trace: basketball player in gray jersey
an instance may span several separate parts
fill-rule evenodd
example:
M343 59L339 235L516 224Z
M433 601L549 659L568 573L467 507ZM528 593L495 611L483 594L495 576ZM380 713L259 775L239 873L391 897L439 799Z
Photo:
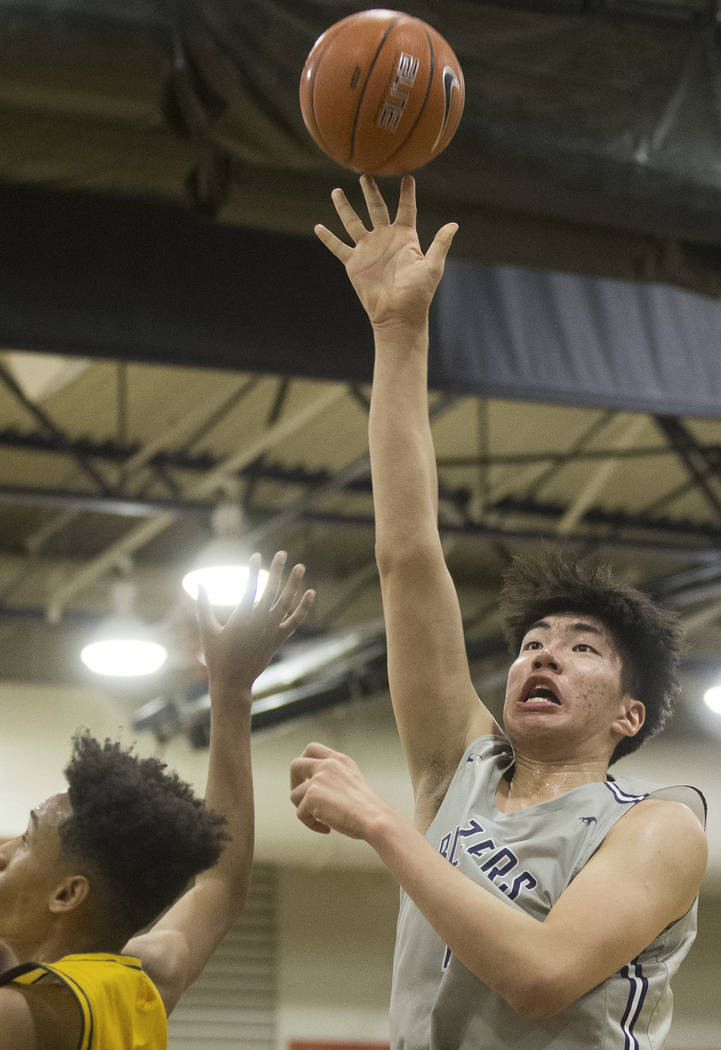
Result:
M508 579L502 603L516 658L509 669L502 730L473 690L458 601L442 552L437 525L437 476L427 408L428 312L456 226L446 224L423 256L416 235L415 184L409 176L402 181L398 212L393 222L373 180L360 178L371 226L367 228L339 189L332 198L352 245L316 226L320 241L343 263L372 324L376 348L370 426L377 552L387 633L390 692L413 786L416 813L411 824L371 790L352 759L315 742L291 766L291 798L303 823L317 832L337 831L369 842L402 888L391 1004L392 1047L402 1050L660 1050L670 1025L670 980L695 936L695 903L707 856L702 803L694 789L662 788L608 776L608 765L661 727L675 689L680 634L677 623L638 592L615 583L606 572L567 564L551 553L536 564L517 562Z

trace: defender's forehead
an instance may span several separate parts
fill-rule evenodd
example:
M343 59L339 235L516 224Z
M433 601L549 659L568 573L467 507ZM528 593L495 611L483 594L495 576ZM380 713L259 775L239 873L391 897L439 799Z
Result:
M41 824L52 826L57 826L65 820L71 815L71 807L67 793L59 793L44 800L41 804L31 811L31 819Z

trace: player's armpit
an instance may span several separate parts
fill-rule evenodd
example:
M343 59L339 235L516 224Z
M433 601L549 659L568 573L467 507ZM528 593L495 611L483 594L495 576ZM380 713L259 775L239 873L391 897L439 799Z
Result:
M135 937L125 945L123 953L140 959L144 971L154 984L163 1002L167 1016L172 1012L189 983L190 953L186 937L177 931L152 929L148 932Z
M549 950L548 965L538 983L535 997L529 989L526 994L533 1016L548 1016L564 1008L638 956L661 932L687 912L697 895L707 864L707 846L705 834L692 810L679 803L649 799L637 805L615 825L600 848L552 908L543 925Z
M212 895L202 887L195 885L150 930L131 939L123 949L124 953L140 959L144 970L156 986L168 1015L173 1011L182 995L198 976L221 936L213 912L218 913L222 909L217 901L213 909Z
M412 781L417 804L438 795L449 782L468 744L478 736L502 732L494 718L478 697L472 682L466 651L461 611L454 585L437 539L414 547L390 569L381 572L381 586L388 647L388 669L391 698Z

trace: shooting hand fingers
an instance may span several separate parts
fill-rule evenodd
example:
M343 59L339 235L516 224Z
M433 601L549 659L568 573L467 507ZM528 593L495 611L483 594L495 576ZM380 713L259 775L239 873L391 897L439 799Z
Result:
M413 176L407 175L402 179L399 199L399 203L396 215L396 222L398 225L405 226L415 229L416 225L417 213L415 186L415 181Z
M340 218L348 234L356 244L369 232L364 224L354 209L350 204L345 194L342 189L337 188L332 191L331 196L333 203Z
M322 224L317 224L314 228L314 232L321 242L327 247L330 252L346 265L351 258L353 249L342 241Z
M458 223L452 222L444 225L437 233L426 254L426 258L431 265L439 267L442 272L449 249L458 227Z
M375 181L372 177L363 174L360 179L360 183L361 187L367 207L369 216L374 227L382 225L389 225L390 221L388 210L384 199Z

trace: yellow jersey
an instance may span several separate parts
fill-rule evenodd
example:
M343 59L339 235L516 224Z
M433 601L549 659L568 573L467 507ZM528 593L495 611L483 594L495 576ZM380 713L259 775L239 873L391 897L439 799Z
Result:
M74 994L82 1013L83 1027L78 1050L167 1050L167 1020L164 1005L155 986L143 970L139 959L130 956L100 953L66 955L52 964L37 964L16 976L10 971L6 976L16 984L32 984L49 974L53 975Z

